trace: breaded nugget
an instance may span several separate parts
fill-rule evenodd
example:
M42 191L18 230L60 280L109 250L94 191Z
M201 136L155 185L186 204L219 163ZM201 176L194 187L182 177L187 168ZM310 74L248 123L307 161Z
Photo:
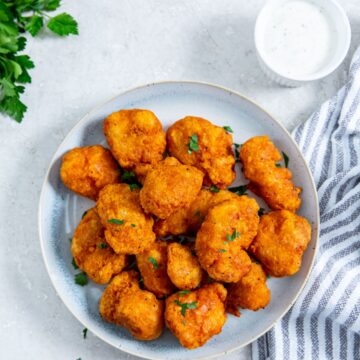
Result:
M277 277L289 276L295 274L300 268L303 254L307 246L311 239L311 227L308 221L304 218L286 210L280 210L271 212L261 217L258 233L249 250L262 264L269 275Z
M163 131L161 123L154 113L148 110L134 109L130 110L123 110L110 114L104 121L104 133L113 155L124 169L133 170L141 181L144 179L148 171L162 159L166 148L165 134Z
M175 158L168 157L147 174L144 184L140 192L140 198L141 204L145 212L152 214L163 220L179 209L189 206L196 197L202 187L203 173L194 167L180 164Z
M243 144L240 151L240 159L243 164L244 174L246 178L250 180L249 189L264 199L269 206L274 210L284 209L295 212L300 207L301 203L300 194L302 189L295 187L291 180L292 176L291 170L285 168L277 167L276 162L281 160L281 154L267 136L260 136L252 138Z
M229 286L228 291L228 295L226 301L226 311L233 314L236 316L240 316L240 312L238 311L238 307L256 311L267 306L269 304L271 295L270 291L266 284L266 274L259 263L252 262L250 271L236 283Z
M219 334L226 320L226 316L224 303L227 292L223 285L218 283L214 283L205 286L195 291L188 291L190 292L181 291L172 295L166 300L165 317L165 321L167 326L183 346L189 349L194 349L203 345L213 336Z
M159 236L164 237L168 235L195 234L199 229L210 207L214 206L221 202L238 196L230 191L222 190L218 192L213 192L207 189L202 189L189 207L180 209L165 219L156 222L154 226L154 232Z
M116 184L107 186L100 192L97 204L97 210L102 223L105 228L105 237L107 241L116 253L129 254L138 254L142 252L147 248L152 245L155 240L155 235L152 229L154 220L149 215L145 214L140 206L139 195L139 190L135 189L131 190L128 184Z
M195 249L201 266L206 270L210 277L218 281L229 282L238 282L244 275L250 271L251 265L251 260L245 251L248 247L256 235L258 227L259 221L258 211L259 207L256 201L245 196L224 201L210 209L196 237Z
M110 246L106 242L104 234L104 228L102 224L95 208L93 208L88 210L80 222L75 231L72 240L71 250L75 262L81 270L83 270L95 283L104 284L108 283L113 276L121 272L127 264L127 260L126 255L116 254Z
M152 340L158 338L163 330L164 324L163 316L164 306L163 302L158 300L155 295L148 291L140 289L138 283L139 277L137 272L133 271L127 271L115 276L111 282L104 291L99 304L99 311L101 315L106 321L111 322L124 327L129 330L134 337L140 340Z
M236 175L234 170L235 160L232 149L233 140L232 135L228 133L221 127L214 125L210 121L197 117L189 116L175 122L167 131L167 143L169 153L185 164L194 166L201 170L205 175L204 182L207 186L213 184L220 188L225 188L231 184L234 180Z
M167 273L167 250L168 244L164 241L157 240L150 247L141 254L136 256L137 265L143 278L144 287L153 293L158 297L163 297L172 293L175 289L175 287L172 283Z
M200 283L203 275L203 272L197 259L192 253L190 248L186 246L176 243L172 243L168 245L167 252L167 273L173 284L175 284L177 288L182 289L193 289L197 287Z
M62 159L62 164L60 170L60 176L64 184L70 189L78 194L89 198L93 200L97 199L99 191L106 185L119 182L120 178L120 174L119 167L109 150L100 145L96 145L92 146L78 147L71 150L64 155Z

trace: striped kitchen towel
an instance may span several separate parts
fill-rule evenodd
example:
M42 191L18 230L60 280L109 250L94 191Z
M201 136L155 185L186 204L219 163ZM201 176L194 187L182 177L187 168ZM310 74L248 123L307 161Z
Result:
M277 359L282 360L307 359L349 359L360 360L360 47L354 55L350 68L348 82L336 95L321 106L320 110L312 115L309 120L295 129L293 135L310 167L318 190L321 222L319 245L314 267L307 285L290 311L266 334L253 343L252 348L253 360Z

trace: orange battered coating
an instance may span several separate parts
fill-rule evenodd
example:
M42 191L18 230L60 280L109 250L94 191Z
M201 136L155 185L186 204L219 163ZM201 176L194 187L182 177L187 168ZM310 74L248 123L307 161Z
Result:
M139 197L139 190L135 189L131 190L128 184L115 184L106 186L100 193L97 203L97 210L102 223L105 228L105 237L107 241L116 253L127 254L138 254L142 252L153 244L155 240L155 235L152 229L154 220L144 213L141 207Z
M63 156L60 172L60 176L64 184L70 189L78 194L89 198L93 200L97 199L99 191L106 185L119 182L120 176L119 167L109 150L100 145L95 145L93 146L78 147L72 149Z
M260 265L255 262L252 262L250 271L236 283L229 286L228 291L228 295L226 301L226 311L233 314L236 316L240 316L238 309L238 307L256 311L265 307L269 304L271 295L270 291L266 284L266 274Z
M194 349L203 345L212 337L220 333L226 320L226 316L224 303L227 292L223 285L216 283L205 285L205 286L197 290L188 293L180 292L172 295L166 300L165 317L165 321L167 326L183 346L189 349Z
M148 110L134 109L130 110L123 110L110 114L104 121L104 133L111 150L114 156L123 168L134 171L141 182L144 179L148 171L154 167L158 162L162 160L166 147L165 133L163 131L161 123L154 113Z
M171 215L166 219L156 222L154 226L154 232L159 236L164 237L171 234L175 235L196 233L204 220L209 208L220 203L221 202L229 199L239 197L230 191L222 190L216 193L206 189L202 189L188 208L184 208L177 211Z
M93 208L88 210L74 232L71 248L73 257L79 268L85 272L95 283L104 284L108 283L113 276L121 272L127 264L127 260L126 255L116 254L106 242L104 234L104 228L102 224L95 208Z
M167 273L167 252L168 244L164 241L156 241L146 250L143 253L136 256L137 265L142 275L145 288L153 293L158 297L163 297L174 292L175 288L170 279Z
M157 165L153 170L149 171L142 188L140 192L140 198L141 204L145 212L153 214L161 219L165 219L178 210L189 206L196 197L202 187L203 173L194 167L180 164L175 158L169 157Z
M258 233L250 248L251 253L260 261L269 275L277 277L289 276L295 274L300 268L303 254L307 247L311 239L311 226L306 219L291 212L286 210L280 210L271 212L261 217Z
M234 170L235 160L232 149L233 140L232 135L228 133L221 127L214 125L210 121L197 117L189 116L175 122L167 131L167 141L169 153L185 164L194 166L201 170L205 175L204 182L207 186L213 184L220 188L225 188L231 184L234 180L236 175ZM190 139L193 135L197 136L198 150L189 151L189 145Z
M206 270L210 277L218 281L229 282L237 282L250 271L251 265L251 260L245 251L249 246L256 235L258 227L259 221L258 211L259 207L256 201L245 196L242 196L237 198L225 201L211 208L208 213L196 237L195 249L201 266Z
M249 189L264 199L269 206L274 210L284 209L295 212L300 207L301 203L300 194L302 189L295 187L291 180L292 174L289 169L276 167L276 162L282 159L281 154L267 136L259 136L252 138L244 143L240 151L240 159L243 164L244 174L246 178L250 180Z
M167 254L167 271L168 275L177 288L182 289L193 289L197 287L200 283L202 279L203 272L197 259L192 253L190 248L182 245L178 243L172 243L168 245Z
M111 322L124 327L129 330L134 337L140 340L154 340L160 336L164 326L164 321L163 316L164 306L163 302L158 300L155 295L148 291L140 289L138 283L139 277L137 272L133 271L127 271L115 276L111 282L106 288L101 298L99 306L99 311L101 315L106 321Z

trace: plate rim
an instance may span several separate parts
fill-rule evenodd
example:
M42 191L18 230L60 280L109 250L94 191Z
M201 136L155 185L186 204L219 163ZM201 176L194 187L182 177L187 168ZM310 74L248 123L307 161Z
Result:
M39 199L38 212L38 226L39 238L42 256L51 283L56 293L73 316L96 336L106 343L120 351L132 355L146 359L156 360L157 358L131 350L120 348L109 341L96 331L93 331L91 324L79 318L74 312L56 286L54 278L50 271L50 267L45 254L44 241L41 224L42 218L42 204L44 199L45 187L48 182L51 169L56 160L56 155L59 149L62 145L90 115L119 97L131 92L145 88L161 85L179 85L183 84L188 85L200 85L221 90L241 98L256 107L264 113L285 132L290 140L297 149L303 162L304 162L306 171L310 179L312 189L315 196L316 210L316 215L315 224L316 229L315 246L313 250L313 256L304 280L294 298L276 320L273 321L265 330L253 337L247 342L224 351L203 357L201 356L192 359L197 360L205 360L228 354L249 345L272 329L276 323L282 319L298 299L309 279L313 269L318 250L319 242L320 222L320 218L318 196L314 180L308 165L298 145L293 138L288 130L273 116L259 104L255 101L240 93L224 86L205 81L189 80L167 80L163 81L153 82L135 86L124 91L99 104L83 115L74 125L58 145L52 156L46 171L42 185Z

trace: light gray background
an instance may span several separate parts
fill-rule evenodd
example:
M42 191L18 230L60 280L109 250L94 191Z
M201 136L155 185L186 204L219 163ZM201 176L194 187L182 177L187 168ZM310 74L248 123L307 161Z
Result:
M31 359L74 360L80 357L84 360L133 358L105 344L90 333L85 341L82 337L82 326L64 306L51 285L42 260L38 238L37 217L38 201L43 178L53 153L66 134L82 116L94 107L125 90L141 84L164 80L198 80L216 83L233 89L255 100L290 129L307 118L321 102L331 96L344 84L350 57L360 40L360 4L358 0L339 0L349 14L353 37L349 56L341 67L325 80L297 89L282 88L269 82L258 67L254 51L253 32L255 18L264 1L258 0L78 0L65 2L60 11L69 11L78 20L80 36L60 39L45 32L38 38L29 40L26 51L34 60L36 67L31 73L33 80L22 99L29 107L24 122L20 125L0 115L0 275L0 359ZM250 347L229 355L226 359L250 359Z

